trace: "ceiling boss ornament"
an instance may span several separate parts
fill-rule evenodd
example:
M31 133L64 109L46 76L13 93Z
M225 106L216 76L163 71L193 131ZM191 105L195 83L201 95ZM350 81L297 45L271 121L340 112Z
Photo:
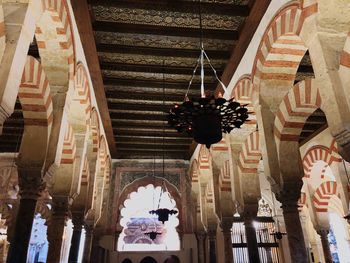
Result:
M168 123L179 132L186 132L193 137L196 142L200 144L204 144L208 149L213 144L218 143L222 138L222 133L229 133L235 128L240 128L243 123L248 119L248 111L246 107L248 105L242 105L233 98L227 100L219 94L218 99L213 96L208 97L205 92L204 73L204 60L206 60L213 72L215 77L226 93L226 87L217 75L217 73L204 49L203 42L203 35L201 11L199 0L199 16L201 36L200 39L200 55L198 59L188 86L188 87L183 104L176 104L170 111L168 115ZM201 94L201 98L189 98L188 93L199 65L200 65Z

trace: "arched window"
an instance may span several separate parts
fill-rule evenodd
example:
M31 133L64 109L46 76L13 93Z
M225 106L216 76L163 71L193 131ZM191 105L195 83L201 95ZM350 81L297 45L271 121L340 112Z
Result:
M175 255L171 255L171 256L167 258L164 262L165 263L180 263L180 259L176 256Z
M133 262L129 259L127 258L123 260L122 263L131 263Z
M160 200L160 208L177 209L175 200L170 196L169 192L164 192L161 196L161 186L155 187L151 184L145 187L139 187L137 191L130 194L128 199L124 201L124 208L121 209L121 214L120 225L124 228L118 239L118 251L146 251L155 250L159 251L164 250L180 250L180 245L179 236L175 228L180 224L176 214L169 217L169 221L164 223L159 222L156 215L152 215L148 212L157 208ZM151 239L149 232L156 232L158 233L155 239Z
M144 258L139 262L142 263L157 263L157 262L154 258L150 257L146 257Z

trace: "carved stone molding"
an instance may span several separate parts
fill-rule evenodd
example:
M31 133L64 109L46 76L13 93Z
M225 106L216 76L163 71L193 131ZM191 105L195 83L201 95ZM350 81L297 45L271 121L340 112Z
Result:
M21 196L21 199L38 199L41 193L45 188L45 184L42 177L42 167L36 166L38 167L35 167L25 166L21 164L17 164L18 170L19 195Z

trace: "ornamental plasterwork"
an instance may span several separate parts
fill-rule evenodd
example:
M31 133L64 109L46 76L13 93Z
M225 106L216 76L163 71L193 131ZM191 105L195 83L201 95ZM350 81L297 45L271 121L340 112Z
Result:
M97 43L106 44L125 45L129 46L150 47L172 48L183 49L199 49L199 38L191 37L164 36L153 35L139 34L107 32L95 31L95 36L97 40ZM234 41L230 40L219 40L204 38L203 40L205 49L209 52L211 50L221 50L223 51L232 49Z
M127 185L138 179L149 176L150 177L154 176L153 175L153 172L149 171L150 172L144 171L140 172L123 172L121 175L121 182L120 189L122 189ZM179 189L180 189L180 174L168 173L165 172L164 176L162 175L160 176L164 178Z
M172 11L158 10L134 9L97 5L93 7L94 14L97 21L109 21L122 23L141 24L147 25L166 26L185 28L199 28L199 18L197 13L187 13ZM232 30L236 30L238 28L245 18L244 17L223 15L209 14L202 14L202 21L203 27L209 29Z
M120 71L106 70L102 70L103 77L104 76L109 77L130 79L139 80L159 81L163 81L163 74L161 73L154 73L144 72L141 74L140 72ZM164 74L164 81L180 81L187 82L189 81L191 77L190 75L170 74ZM205 76L205 82L208 83L212 83L216 82L214 76ZM194 82L196 82L196 78L198 83L199 81L199 76L195 76ZM188 73L192 73L191 71Z
M158 56L150 56L133 54L131 55L119 53L111 53L99 52L98 55L99 55L100 63L106 62L117 63L122 63L140 65L163 65L163 60L165 66L177 66L188 67L193 68L196 63L196 59L190 57L186 57L178 58L180 57ZM215 68L219 69L221 66L226 64L226 60L211 59L211 62Z

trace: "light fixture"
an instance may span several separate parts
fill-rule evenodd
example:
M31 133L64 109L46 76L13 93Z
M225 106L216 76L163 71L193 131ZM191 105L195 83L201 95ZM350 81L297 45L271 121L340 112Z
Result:
M163 179L158 205L158 209L149 211L150 214L156 214L158 217L158 221L162 222L163 224L167 221L169 220L169 215L174 215L178 213L177 210L165 208L160 208L161 200L163 194L166 193L168 194L170 199L171 199L171 197L169 193L164 180L165 174L165 163L164 165L165 157L165 124L163 123L162 153L162 171ZM165 86L164 81L165 83L164 70L164 60L163 62L163 110L165 107Z
M243 123L248 119L248 112L246 105L242 105L232 98L228 100L222 98L220 93L217 99L213 96L207 96L205 92L204 73L204 60L207 61L216 79L220 84L226 93L226 87L217 75L217 73L204 49L203 40L203 33L200 0L199 1L199 16L201 37L200 38L200 55L198 59L188 86L184 101L181 105L177 103L170 111L168 117L168 123L179 132L187 132L197 143L206 145L207 149L211 147L209 146L222 140L222 133L229 133L235 128L240 128ZM201 97L189 99L188 93L199 65L200 65L201 93Z
M152 214L156 214L158 217L158 221L162 222L163 224L167 221L169 220L169 215L173 215L177 214L177 210L165 208L160 208L161 199L163 194L163 193L167 192L169 194L165 185L165 184L164 180L161 189L161 191L158 204L158 209L154 210L152 210L148 213Z

